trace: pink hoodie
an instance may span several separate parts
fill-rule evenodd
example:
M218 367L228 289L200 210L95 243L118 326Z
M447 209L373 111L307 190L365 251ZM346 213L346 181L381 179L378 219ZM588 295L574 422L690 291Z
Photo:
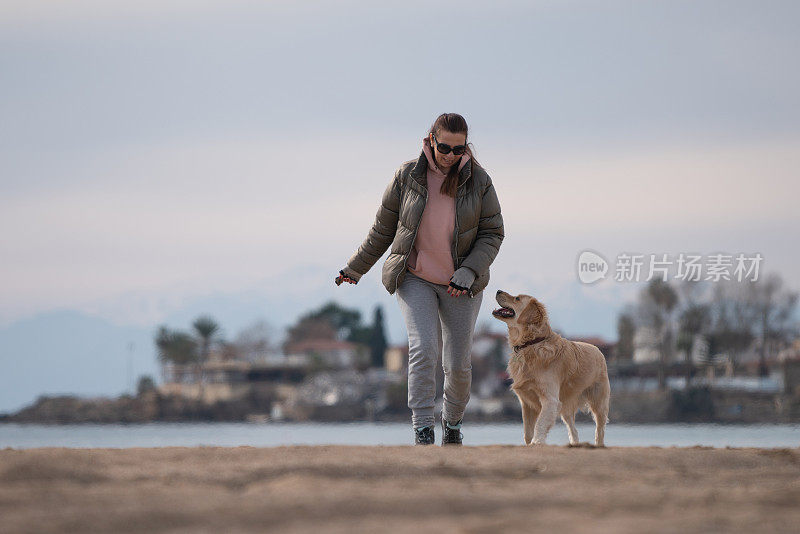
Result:
M423 150L428 160L427 178L428 199L422 216L412 250L407 261L408 270L420 277L433 283L447 285L454 272L454 268L452 256L453 236L455 225L455 199L439 192L446 177L436 166L429 139L426 136L423 140ZM470 157L465 153L461 158L458 169L461 170Z

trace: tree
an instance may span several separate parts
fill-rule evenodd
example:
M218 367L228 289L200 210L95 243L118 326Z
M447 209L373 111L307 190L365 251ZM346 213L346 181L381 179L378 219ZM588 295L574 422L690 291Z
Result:
M732 373L736 373L740 356L752 343L755 338L755 330L756 314L755 309L740 285L730 281L715 284L710 306L712 324L709 339L709 354L722 352L728 355Z
M672 313L678 301L677 293L669 283L655 277L646 287L640 295L639 313L642 320L658 332L659 342L659 351L658 381L660 389L666 389L666 362L671 359L673 342L672 325Z
M213 338L220 332L220 327L212 317L206 315L200 317L195 320L192 326L200 339L201 351L201 358L203 361L207 360L212 342L216 339Z
M156 389L155 383L151 375L141 375L138 381L137 388L137 396L140 396L145 393L152 391Z
M387 343L384 328L384 323L382 307L379 305L375 307L373 319L373 324L370 333L369 345L371 356L371 363L373 367L384 367L384 360L385 352L387 347Z
M173 331L162 325L159 328L155 338L159 361L163 366L169 363L182 366L196 363L199 359L198 343L194 337L187 333L178 331Z
M754 305L757 319L757 327L760 339L759 362L759 376L766 376L768 372L766 360L767 350L777 351L780 344L788 342L789 338L797 335L797 329L790 325L799 294L783 289L783 278L775 272L757 281L748 283L747 288L748 301Z
M708 305L698 304L692 304L681 312L679 319L679 333L677 343L678 348L685 350L687 355L686 360L686 387L690 385L691 377L693 373L693 365L692 356L694 348L695 337L699 334L706 331L710 324L710 311Z
M239 332L234 340L235 352L238 356L251 361L261 358L265 354L275 350L275 330L265 319L260 319L250 325Z
M355 343L371 346L374 339L374 325L362 325L361 320L361 313L357 310L346 309L334 302L330 302L319 309L301 316L296 323L288 329L287 338L282 348L285 352L290 344L310 339L340 339Z
M686 387L689 387L694 371L694 363L692 357L696 337L701 334L707 334L710 324L710 310L708 305L702 302L708 286L706 282L698 280L685 279L677 287L677 292L679 296L677 313L678 317L678 332L676 340L676 347L686 352L685 370Z
M334 302L329 302L316 311L308 314L300 319L310 319L314 320L325 319L330 323L335 330L339 339L351 340L353 332L362 328L361 319L361 313L357 310L347 309Z
M155 340L158 352L158 356L161 363L172 363L182 365L196 362L199 357L198 346L196 341L192 336L187 333L178 331L172 331L163 325L160 326Z
M634 346L635 324L631 313L623 313L618 317L617 326L618 341L614 352L616 361L622 360L629 361L633 359Z
M295 343L311 339L322 339L331 340L336 339L336 330L328 318L323 317L321 318L307 316L300 318L296 324L288 328L286 340L282 346L283 352L288 352L289 346Z
M220 356L223 361L228 361L237 360L242 357L242 353L236 343L231 342L224 340L220 340L218 343L218 348Z
M211 345L220 330L219 326L214 319L209 316L202 316L195 320L192 326L200 339L200 347L201 345L200 357L196 364L196 368L199 372L199 394L201 401L204 396L204 384L205 380L203 364L208 360Z

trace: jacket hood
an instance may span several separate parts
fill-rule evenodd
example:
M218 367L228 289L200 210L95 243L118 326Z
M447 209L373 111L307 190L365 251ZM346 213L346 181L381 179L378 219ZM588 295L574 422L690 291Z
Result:
M427 181L426 176L427 169L430 168L441 175L442 174L434 163L434 159L430 142L428 137L423 137L423 148L417 161L414 165L411 171L411 176L421 185L425 186ZM466 165L470 158L468 154L463 154L459 163L459 188L472 175L472 165Z
M423 146L422 148L427 160L428 168L434 170L432 171L443 176L445 174L441 172L435 162L429 137L423 137ZM459 173L463 168L465 164L466 164L470 157L466 152L461 157L458 166Z

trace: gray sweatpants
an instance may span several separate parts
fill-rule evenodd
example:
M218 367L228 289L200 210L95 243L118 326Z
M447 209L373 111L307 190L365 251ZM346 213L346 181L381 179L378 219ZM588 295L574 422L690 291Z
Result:
M447 293L447 285L432 283L406 271L403 281L395 292L407 326L409 343L408 382L408 405L412 412L412 424L414 428L434 425L434 409L436 388L435 373L437 356L441 351L444 376L444 386L442 416L453 423L461 419L469 399L472 377L471 352L473 334L483 295L483 290L471 299L467 293L455 298Z

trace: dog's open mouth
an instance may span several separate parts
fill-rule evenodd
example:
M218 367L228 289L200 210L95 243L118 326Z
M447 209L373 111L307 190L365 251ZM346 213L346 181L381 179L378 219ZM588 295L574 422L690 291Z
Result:
M515 313L513 309L506 307L502 307L497 309L492 312L493 315L498 317L509 318L514 317Z

